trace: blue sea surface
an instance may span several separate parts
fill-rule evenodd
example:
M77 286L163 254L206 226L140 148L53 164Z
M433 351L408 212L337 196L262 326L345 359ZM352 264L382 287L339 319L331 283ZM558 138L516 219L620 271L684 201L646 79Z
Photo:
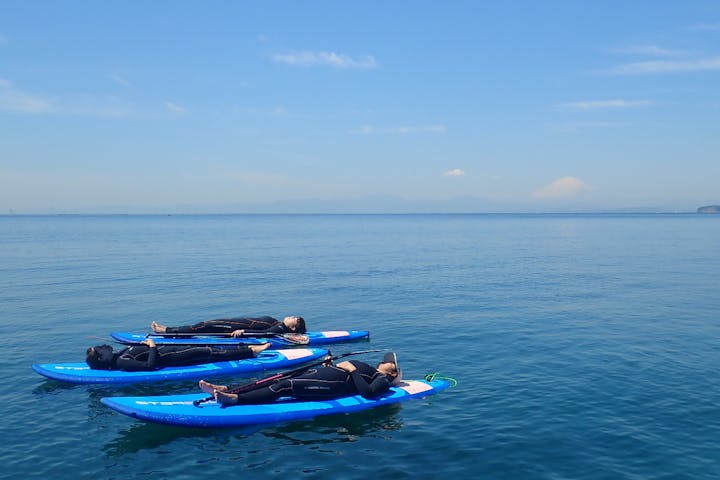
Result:
M475 215L0 216L0 359L5 387L0 394L0 478L103 478L136 479L247 478L420 479L448 478L519 479L720 479L720 216L691 214L589 214L507 215ZM303 314L311 330L370 329L371 341L332 346L333 354L373 348L398 352L406 378L418 378L435 371L458 380L458 386L427 398L351 415L334 415L306 421L241 429L199 430L147 424L109 410L99 402L103 396L197 391L193 381L114 387L68 385L38 377L29 366L38 362L82 361L87 346L109 342L109 331L146 332L152 319L173 326L222 316Z

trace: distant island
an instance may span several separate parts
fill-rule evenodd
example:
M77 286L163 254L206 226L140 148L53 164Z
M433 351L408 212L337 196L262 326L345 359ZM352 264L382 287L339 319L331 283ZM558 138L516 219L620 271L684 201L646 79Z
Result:
M715 214L720 213L720 205L711 205L709 206L704 206L700 207L697 209L697 213L713 213Z

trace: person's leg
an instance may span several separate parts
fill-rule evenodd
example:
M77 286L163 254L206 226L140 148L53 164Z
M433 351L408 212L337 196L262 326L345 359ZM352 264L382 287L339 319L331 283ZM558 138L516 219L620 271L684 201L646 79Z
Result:
M348 384L344 379L320 378L297 378L291 380L292 386L292 396L300 400L323 400L332 399L353 394Z
M226 321L220 320L209 320L190 325L186 325L174 327L166 327L160 324L157 324L158 329L163 331L158 331L155 333L162 333L171 334L175 333L182 334L200 334L204 333L209 334L213 333L228 334L235 330L234 326Z
M228 387L224 385L216 385L211 383L204 380L199 380L198 384L201 390L205 393L212 395L216 390L222 392L227 391Z
M183 346L173 345L162 345L158 347L158 354L157 363L160 367L183 366L237 360L241 360L255 357L260 352L268 348L269 343L257 345L246 345L242 344L229 346L214 346L192 345Z
M201 322L197 324L184 326L172 327L168 327L155 321L151 322L151 327L154 333L160 334L185 333L189 334L196 333L202 333L205 326L206 322ZM215 333L213 332L204 332L207 333Z
M272 385L255 389L250 391L236 394L218 390L214 393L216 399L219 403L228 405L243 404L264 404L271 403L284 396L291 396L292 392L291 380L284 379Z
M213 347L198 345L188 345L184 346L174 345L162 345L158 347L158 357L157 362L160 367L182 366L203 364L215 361L228 359L228 356L213 351ZM251 351L247 353L251 356Z
M259 353L268 348L272 344L268 343L262 343L264 344L250 345L243 344L214 346L210 347L212 351L211 357L208 362L239 360L256 357Z
M151 327L154 333L166 333L166 329L167 327L154 321L151 323Z

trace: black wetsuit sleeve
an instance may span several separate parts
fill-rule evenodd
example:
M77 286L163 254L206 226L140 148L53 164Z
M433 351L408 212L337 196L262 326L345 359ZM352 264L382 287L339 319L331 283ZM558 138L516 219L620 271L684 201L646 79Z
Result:
M386 392L390 386L390 380L384 375L378 375L375 379L368 383L360 372L356 369L350 373L351 378L359 394L364 397L369 398L375 397L382 393Z
M146 363L146 368L149 370L153 370L157 368L158 367L157 363L157 359L158 353L157 346L154 346L149 348L149 352L148 359Z
M266 329L261 330L257 330L245 329L243 333L254 334L260 334L264 333L273 334L281 334L290 333L286 326L281 322L279 322L274 325Z
M131 347L117 358L115 365L118 370L129 371L149 371L157 369L157 347L148 347L147 360L138 360L139 357L143 356L144 352L141 353L137 353L138 347Z

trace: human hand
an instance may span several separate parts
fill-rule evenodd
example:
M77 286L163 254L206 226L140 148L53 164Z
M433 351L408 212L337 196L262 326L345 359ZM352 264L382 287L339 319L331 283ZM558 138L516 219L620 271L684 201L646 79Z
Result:
M340 363L336 365L337 367L349 372L352 372L356 370L356 367L350 362L346 361Z
M151 348L156 346L156 345L153 339L149 338L145 338L147 339L143 340L142 344L146 345Z
M235 330L229 335L232 337L240 337L244 334L244 330L242 329L237 329L239 330Z

